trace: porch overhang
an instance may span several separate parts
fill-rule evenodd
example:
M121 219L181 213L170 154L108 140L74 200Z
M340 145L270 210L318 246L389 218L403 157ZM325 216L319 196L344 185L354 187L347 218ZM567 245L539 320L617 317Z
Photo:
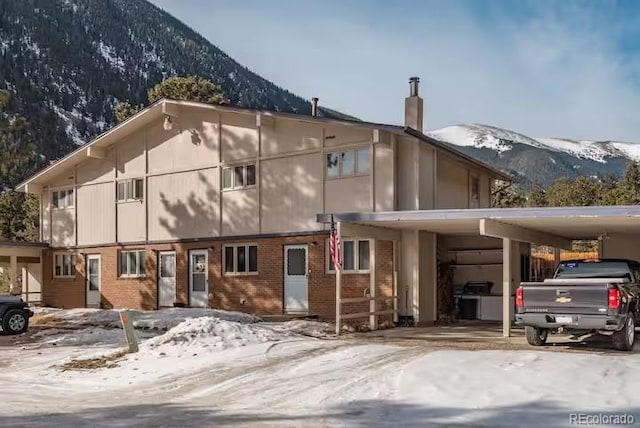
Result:
M571 240L588 239L596 239L613 233L640 234L640 206L600 206L594 207L513 208L503 209L493 208L374 212L357 212L333 214L335 221L391 229L407 229L427 231L440 234L461 235L483 235L562 248L567 248ZM331 214L317 214L317 222L326 223L331 221Z

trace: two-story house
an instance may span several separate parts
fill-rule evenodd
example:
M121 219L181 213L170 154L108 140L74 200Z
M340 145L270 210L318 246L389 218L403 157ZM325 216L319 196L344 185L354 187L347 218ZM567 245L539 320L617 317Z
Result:
M510 177L422 133L423 102L418 93L418 78L410 79L410 95L405 101L405 125L398 126L179 101L161 100L34 175L19 186L19 190L39 195L41 206L40 240L48 246L42 250L41 266L29 265L41 282L43 303L51 306L155 309L176 306L234 309L261 314L306 313L332 318L335 313L335 275L328 251L328 225L317 222L317 214L490 207L491 181ZM346 236L342 239L344 296L366 295L373 274L377 293L391 295L397 284L393 242L382 239L375 242L368 237ZM402 234L401 248L423 244L419 235ZM410 272L400 280L412 288ZM411 305L406 298L400 305Z

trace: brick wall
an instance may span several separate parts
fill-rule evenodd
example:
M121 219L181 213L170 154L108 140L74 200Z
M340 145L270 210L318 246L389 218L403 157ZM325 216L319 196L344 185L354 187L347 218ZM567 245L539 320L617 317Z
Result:
M189 250L207 249L209 257L209 307L261 314L282 314L284 310L284 245L307 244L309 251L309 275L308 280L309 312L325 319L333 319L335 315L335 275L326 272L327 234L316 235L223 241L217 240L183 243L153 245L89 248L78 250L75 279L53 278L53 250L46 250L43 265L43 298L46 305L68 308L85 306L86 285L84 259L86 254L101 254L101 304L103 308L154 309L158 307L157 277L157 251L176 250L176 301L185 306L189 306L188 291L189 278L188 274ZM222 276L222 252L223 244L258 243L258 275ZM392 295L392 242L378 241L376 248L377 295ZM118 278L117 259L119 250L137 250L146 249L146 276L142 278ZM362 297L369 288L369 274L342 274L343 297ZM368 311L368 303L344 305L343 313ZM378 302L379 309L384 306L384 302Z

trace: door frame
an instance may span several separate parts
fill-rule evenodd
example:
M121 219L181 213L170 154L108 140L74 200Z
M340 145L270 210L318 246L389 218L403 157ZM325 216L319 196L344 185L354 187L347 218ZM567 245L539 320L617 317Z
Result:
M284 244L283 249L283 313L309 313L309 243L302 243L300 244ZM287 250L290 249L296 249L296 248L300 249L301 248L305 250L305 267L306 289L307 298L306 299L306 310L298 311L287 311L287 292L286 288L287 268L287 263L288 259Z
M176 301L177 297L177 252L174 250L157 250L157 273L156 271L157 278L157 309L160 309L162 307L169 307L167 306L160 306L160 288L161 276L160 272L161 268L161 256L164 254L174 254L174 272L175 290L174 303L171 307L175 306Z
M207 304L203 307L208 309L209 305L209 293L210 289L209 284L209 264L210 262L209 251L208 247L203 249L192 249L188 250L187 277L187 299L188 307L192 307L192 288L193 283L192 270L192 255L197 254L204 254L206 258L205 277L205 281L207 300Z
M101 309L101 297L102 277L101 266L102 268L101 258L101 254L87 254L85 258L86 273L85 278L85 307L89 308L95 306L89 306L89 285L90 281L89 264L89 259L98 259L98 292L100 296L97 307Z

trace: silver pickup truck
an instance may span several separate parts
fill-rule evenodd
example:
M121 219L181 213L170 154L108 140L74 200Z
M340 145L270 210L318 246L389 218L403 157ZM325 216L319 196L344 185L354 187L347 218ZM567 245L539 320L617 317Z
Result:
M638 319L640 306L640 264L636 261L621 259L564 260L558 265L553 278L540 282L522 283L516 292L515 313L516 324L525 326L526 337L529 344L536 346L545 345L549 333L565 332L580 336L593 333L611 336L613 345L616 349L627 351L632 350L635 339L635 320Z

